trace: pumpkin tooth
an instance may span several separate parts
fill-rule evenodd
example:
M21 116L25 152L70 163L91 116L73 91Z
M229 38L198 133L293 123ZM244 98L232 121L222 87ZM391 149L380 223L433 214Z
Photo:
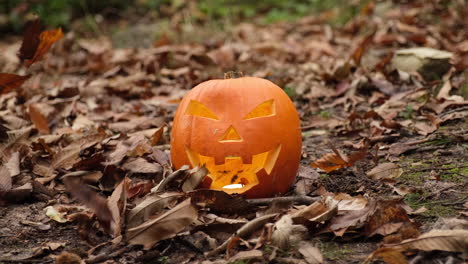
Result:
M216 165L214 157L206 156L200 154L186 146L186 152L192 167L200 166L204 165L208 171L208 176L213 180L209 189L222 190L228 193L237 193L241 191L244 192L251 188L259 183L256 173L263 169L269 174L270 174L275 166L281 150L281 143L278 146L268 151L253 155L251 159L251 163L247 164L243 162L243 158L239 156L226 156L223 163Z

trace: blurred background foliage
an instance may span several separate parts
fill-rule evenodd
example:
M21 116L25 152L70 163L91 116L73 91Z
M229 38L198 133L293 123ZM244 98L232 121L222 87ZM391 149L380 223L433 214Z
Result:
M326 11L340 14L331 17L329 23L342 25L359 12L360 8L368 2L367 0L356 1L336 0L264 0L260 1L242 0L137 0L133 1L125 0L108 0L104 1L96 0L1 0L0 11L0 28L2 32L20 33L27 19L37 14L47 27L62 27L69 30L73 21L82 20L94 31L96 26L96 20L134 20L143 18L162 19L168 19L179 14L183 13L185 18L189 15L191 23L218 23L223 26L244 21L249 21L264 24L280 21L291 21L307 15L318 15Z

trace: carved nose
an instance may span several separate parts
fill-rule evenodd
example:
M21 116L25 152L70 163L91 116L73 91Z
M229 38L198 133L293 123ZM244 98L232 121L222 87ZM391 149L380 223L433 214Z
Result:
M233 126L231 125L225 132L219 141L220 142L239 142L243 141L243 140L239 134Z

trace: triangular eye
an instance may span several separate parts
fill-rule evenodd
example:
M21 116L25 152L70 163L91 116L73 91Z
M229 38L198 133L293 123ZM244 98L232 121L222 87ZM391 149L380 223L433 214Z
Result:
M210 109L209 110L206 106L199 102L194 100L191 100L187 108L185 113L189 115L197 116L202 117L208 118L216 120L220 120L219 119Z
M275 100L271 99L260 104L254 109L251 111L243 118L244 120L256 118L268 116L273 116L275 113L274 101Z

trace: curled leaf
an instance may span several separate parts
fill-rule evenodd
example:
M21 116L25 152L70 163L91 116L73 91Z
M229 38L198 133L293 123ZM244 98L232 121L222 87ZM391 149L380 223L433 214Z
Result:
M128 229L126 234L127 240L130 244L134 244L143 245L146 249L150 248L159 241L173 237L178 233L191 224L198 216L198 212L195 207L191 203L189 198L175 207L158 217L154 219L147 221L140 225L130 229Z
M49 134L50 132L47 117L42 114L40 110L33 104L28 105L29 114L30 118L33 123L39 132L43 134Z
M30 77L30 75L22 76L14 74L4 73L0 73L0 94L4 94L9 92L17 88L21 87L24 82Z

